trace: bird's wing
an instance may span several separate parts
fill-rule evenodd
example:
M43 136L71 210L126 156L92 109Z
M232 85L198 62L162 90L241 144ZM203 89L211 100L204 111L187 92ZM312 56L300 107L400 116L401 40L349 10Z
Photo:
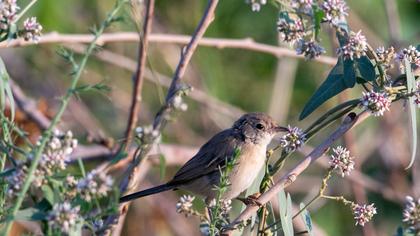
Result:
M174 177L169 183L170 184L178 185L186 183L206 175L210 173L215 171L219 171L219 167L223 169L225 162L231 158L235 155L235 151L238 147L239 139L232 134L233 130L229 129L217 134L201 147L197 154L192 158L176 173Z

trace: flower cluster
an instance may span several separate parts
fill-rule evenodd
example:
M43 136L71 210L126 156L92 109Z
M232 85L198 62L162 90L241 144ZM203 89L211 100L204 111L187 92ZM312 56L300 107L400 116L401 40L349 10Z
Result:
M383 66L385 70L392 68L392 62L395 57L395 51L393 47L391 47L385 50L385 48L384 47L380 47L376 49L376 53L378 57L379 61Z
M18 195L26 178L27 174L27 165L26 167L25 165L20 168L16 170L15 170L13 174L7 177L8 186L7 195L9 199L12 199Z
M177 204L176 205L176 209L177 213L185 214L186 218L194 213L193 206L193 202L195 198L194 196L187 195L183 195L179 200Z
M188 105L184 102L182 98L182 94L177 94L171 101L171 106L177 110L184 111L186 111L188 109Z
M77 146L77 139L73 139L73 135L71 131L69 131L65 134L57 130L56 130L51 138L47 144L38 166L35 172L34 186L39 187L47 181L45 177L51 176L55 173L66 169L67 164L70 160L70 155Z
M306 139L305 135L302 129L301 129L297 127L291 127L289 124L287 133L280 138L280 143L281 147L283 147L286 152L289 153L294 151L301 147Z
M304 55L306 59L311 60L309 59L313 59L319 56L323 53L325 53L325 49L323 47L313 40L307 41L301 39L297 41L296 46L296 51L298 55Z
M56 173L65 169L69 160L69 156L77 145L77 140L73 139L73 135L71 131L68 131L65 135L59 131L55 131L53 135L46 145L44 152L41 157L39 164L34 174L33 187L40 187L47 182L47 177L51 176ZM15 172L7 178L9 184L7 192L8 197L12 198L18 194L22 187L23 183L26 178L28 170L32 160L33 156L30 156L28 161L19 165Z
M75 227L78 222L79 224L79 214L80 208L79 206L75 207L74 207L68 202L62 202L64 203L59 203L53 206L53 208L48 217L50 227L63 233L69 233Z
M291 20L293 19L291 19L286 15L282 16L280 16L279 21L278 19L277 26L278 32L280 32L280 36L283 41L294 44L298 39L299 40L303 38L305 34L303 23L300 19Z
M345 148L339 146L333 149L334 154L331 155L330 164L332 168L337 169L338 169L341 174L342 177L345 177L345 175L349 175L350 173L354 168L354 164L353 157L350 156L350 152Z
M402 221L408 225L409 229L416 232L416 231L420 232L420 198L416 201L410 196L406 196L406 200L405 207L403 211L403 219Z
M155 143L160 142L160 135L159 131L153 128L153 126L149 125L151 126L140 127L140 126L135 129L136 135L136 136L140 141L142 144Z
M377 214L376 207L375 209L374 204L366 205L367 204L361 205L357 204L353 204L352 208L353 212L353 215L356 222L356 225L360 225L363 226L372 219L375 214Z
M231 209L232 209L232 202L231 200L227 200L221 199L219 203L220 207L220 213L223 218L227 218ZM216 205L216 199L212 199L208 205L208 206L210 209L215 207Z
M383 115L385 111L389 111L390 103L391 105L391 100L386 93L380 92L363 92L363 96L361 99L361 105L364 109L368 110L375 116L381 116Z
M322 19L327 22L331 25L337 27L342 18L346 17L348 14L347 12L348 8L345 1L343 0L326 0L320 5L321 9L325 12L325 17Z
M365 55L366 55L367 45L366 37L360 33L362 32L360 31L356 32L358 33L351 32L348 39L348 42L337 50L337 53L347 59L353 60L355 58L359 58Z
M407 48L402 49L398 54L397 53L396 59L400 64L400 69L403 70L404 66L404 60L406 57L414 69L420 67L420 51L416 49L417 48L411 45Z
M13 22L17 20L17 14L20 9L15 0L2 0L0 3L0 30L5 31L3 32L8 32L11 26ZM42 31L42 27L37 21L35 17L32 17L25 20L23 24L23 29L17 32L17 36L21 36L27 41L31 41L38 42ZM10 35L13 36L15 35Z
M300 11L307 14L311 14L312 12L312 10L313 0L293 0L290 2L290 6L296 10L298 12Z
M99 198L104 197L112 190L113 180L110 176L106 175L104 172L100 172L96 170L93 170L87 174L85 178L82 179L77 182L77 190L81 197L83 199L89 202L90 201L94 198Z
M2 0L0 3L0 29L5 30L7 30L9 27L11 22L15 20L17 13L20 9L21 8L17 5L16 0Z
M268 0L247 0L246 2L251 5L251 7L252 11L257 12L259 12L261 8L261 5L266 5L267 1Z
M43 27L38 23L36 17L32 17L27 19L26 19L23 24L24 28L22 35L25 40L27 41L31 41L38 42L40 38Z

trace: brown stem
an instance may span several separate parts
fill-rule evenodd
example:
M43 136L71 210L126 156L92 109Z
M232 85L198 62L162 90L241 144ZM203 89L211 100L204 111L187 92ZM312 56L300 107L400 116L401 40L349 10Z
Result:
M137 68L136 72L134 76L135 84L133 90L131 105L128 121L127 127L125 133L125 143L124 147L125 151L127 151L132 142L133 136L133 132L132 132L137 124L138 116L140 109L140 103L142 98L141 94L144 81L145 67L147 56L148 43L149 41L148 39L151 31L153 19L155 0L148 0L147 2L145 19L143 27L143 37L140 41L138 55L138 59Z
M170 107L170 103L179 89L180 80L184 75L188 64L198 44L198 42L202 37L213 19L215 10L219 0L209 0L206 9L200 22L191 38L191 41L182 53L166 97L165 102L156 116L153 122L153 126L154 130L161 131L167 122L167 116L171 109ZM124 194L131 190L138 184L139 175L143 174L139 171L146 162L147 158L146 158L153 145L153 143L141 145L138 150L138 154L133 157L133 161L126 171L127 174L120 184L120 192ZM130 202L127 202L119 205L119 214L112 215L106 219L104 226L105 234L108 235L111 233L111 228L117 224L121 226L128 209Z

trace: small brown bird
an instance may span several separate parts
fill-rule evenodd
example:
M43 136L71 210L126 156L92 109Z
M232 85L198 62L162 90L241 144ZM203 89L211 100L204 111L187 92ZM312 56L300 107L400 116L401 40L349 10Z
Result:
M252 183L265 163L267 146L277 132L287 131L287 128L278 126L271 117L263 113L249 113L244 115L234 123L232 127L220 132L214 136L205 144L200 149L196 155L185 164L168 183L127 195L120 198L121 203L142 197L173 189L183 189L204 196L210 200L216 197L216 193L213 187L218 185L220 181L220 170L224 168L226 161L234 156L235 150L239 150L239 155L236 160L236 164L230 173L228 178L231 185L221 198L226 200L236 198L239 194L247 189Z

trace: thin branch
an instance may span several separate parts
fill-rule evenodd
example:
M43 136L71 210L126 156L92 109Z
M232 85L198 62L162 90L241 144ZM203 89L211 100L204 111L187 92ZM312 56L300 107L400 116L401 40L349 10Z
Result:
M235 119L245 112L241 109L228 103L222 101L214 97L199 89L196 88L190 93L189 97L206 106L216 112L221 113L225 115ZM136 62L128 57L112 52L108 50L103 49L97 53L93 56L103 61L114 65L134 72L136 69ZM169 87L171 83L171 78L165 75L159 73L155 71L152 72L150 69L146 68L145 73L145 78L149 81L165 87ZM78 53L83 53L86 47L81 44L69 44L64 46Z
M190 61L199 41L203 36L208 27L214 18L214 13L218 3L218 0L209 0L204 14L199 23L186 48L182 51L181 56L166 97L165 103L157 114L154 120L153 125L154 130L161 131L167 122L168 114L172 100L175 97L180 85L180 79L184 76L187 66ZM137 186L136 181L141 174L139 170L141 169L143 163L147 163L147 156L153 144L148 144L139 149L139 153L138 156L134 156L133 161L126 171L127 175L120 183L120 192L125 193ZM120 204L119 213L111 216L107 218L104 224L105 235L109 235L115 225L121 223L119 220L122 219L127 212L130 202Z
M125 145L125 150L128 150L132 142L133 136L133 130L137 124L138 116L140 109L140 103L142 98L141 94L144 80L145 68L146 60L147 58L148 40L151 30L153 19L155 0L147 0L145 18L143 26L143 37L139 44L138 59L137 69L134 78L135 84L133 90L131 105L128 121L125 133L125 142L123 146Z
M199 42L199 46L214 47L221 49L227 48L244 49L269 54L278 57L289 57L303 59L305 58L301 55L297 55L295 51L290 49L256 42L252 38L235 39L213 38L201 38ZM54 32L42 35L38 43L39 44L62 43L62 44L75 43L87 43L91 41L92 36L88 34L61 34ZM134 32L120 32L118 33L111 33L103 34L99 39L97 43L99 45L103 45L107 43L122 42L138 42L140 39L138 34ZM149 37L149 42L154 43L171 43L184 45L189 43L190 37L186 35L164 34L151 34ZM15 47L34 45L35 43L21 39L16 39L9 42L4 42L0 43L0 48ZM321 56L318 58L314 59L314 61L332 66L336 64L337 60L335 57L325 56Z
M316 148L291 170L284 175L266 192L261 195L257 200L260 204L265 204L269 201L282 189L283 189L295 181L298 176L305 170L314 162L323 155L326 150L338 139L354 126L368 116L369 113L363 112L357 116L353 113L350 113L339 127L322 143L318 146ZM234 230L237 225L246 220L259 209L259 206L250 205L226 228L228 229L224 232L228 235L232 235Z

